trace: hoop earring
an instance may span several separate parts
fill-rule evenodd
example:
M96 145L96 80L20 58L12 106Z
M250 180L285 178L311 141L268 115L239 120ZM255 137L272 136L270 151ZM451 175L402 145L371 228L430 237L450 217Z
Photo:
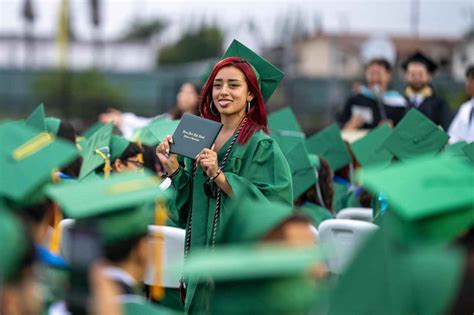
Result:
M213 107L213 102L212 99L209 105L210 110L211 112L214 116L218 116L219 115L215 113L213 109L214 105Z
M247 114L250 110L251 104L249 100L247 103Z

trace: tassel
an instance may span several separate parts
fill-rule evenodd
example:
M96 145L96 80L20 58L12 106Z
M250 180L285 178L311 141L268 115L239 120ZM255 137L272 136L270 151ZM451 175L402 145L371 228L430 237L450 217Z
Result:
M164 237L160 231L154 235L156 247L155 249L154 264L154 279L153 284L151 287L151 294L152 300L157 301L162 300L165 294L164 289L161 285L163 277L163 245ZM157 201L155 211L155 225L161 226L165 225L167 217L167 212L166 207L163 201Z
M53 233L51 237L50 246L49 248L50 252L54 253L55 254L59 254L60 245L62 233L61 229L59 226L60 223L63 218L62 214L59 210L56 204L53 204L54 218L53 229Z
M104 169L103 167L104 174L104 178L108 178L112 169L110 163L110 155L109 153L105 154L99 149L96 149L95 151L98 155L104 159ZM109 150L108 146L107 148L106 146L107 151Z

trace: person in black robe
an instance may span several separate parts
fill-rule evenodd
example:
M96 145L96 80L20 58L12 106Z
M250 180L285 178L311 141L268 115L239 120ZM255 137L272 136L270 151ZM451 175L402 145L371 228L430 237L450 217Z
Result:
M377 127L380 123L387 122L393 126L397 124L405 114L407 103L403 96L398 91L387 90L391 77L391 65L387 60L380 58L370 60L366 68L365 74L367 85L360 86L356 89L355 93L348 98L342 111L339 116L339 123L342 129L372 129Z
M408 102L409 109L416 108L435 123L447 131L452 119L452 115L449 106L445 100L436 94L431 84L432 77L438 67L435 62L419 52L416 52L408 58L401 64L405 72L405 81L407 86L404 92L404 94Z

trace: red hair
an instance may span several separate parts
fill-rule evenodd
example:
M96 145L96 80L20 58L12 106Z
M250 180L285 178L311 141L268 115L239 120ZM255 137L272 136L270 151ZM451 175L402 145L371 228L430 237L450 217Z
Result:
M220 115L215 106L213 111L218 113L216 115L212 113L209 106L212 99L213 82L217 74L222 68L229 67L234 67L240 70L244 75L250 93L254 96L251 102L250 109L247 115L247 122L240 133L238 140L238 144L245 144L253 134L261 130L268 133L267 122L267 114L264 101L260 89L256 75L251 65L246 61L237 57L229 57L218 62L213 69L202 90L201 99L199 105L199 111L202 117L212 120L220 122Z

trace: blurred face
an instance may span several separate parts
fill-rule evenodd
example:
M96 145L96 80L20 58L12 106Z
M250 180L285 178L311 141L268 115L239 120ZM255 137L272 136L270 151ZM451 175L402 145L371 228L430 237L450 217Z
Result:
M249 91L247 83L244 74L237 68L230 66L222 69L218 72L213 82L212 97L214 103L221 116L244 115L246 110L247 102L252 100L253 96Z
M42 305L41 300L42 302L41 290L32 270L26 271L20 283L7 285L3 288L2 297L0 297L0 314L21 315L37 315L41 313Z
M124 161L122 161L119 159L115 160L113 166L114 171L118 172L119 173L129 171L139 171L143 169L143 164L142 159L139 154L135 155L136 156L131 157Z
M431 82L431 76L424 64L415 62L411 62L413 63L409 63L405 75L405 80L408 86L409 86L416 91L418 91L422 89Z
M195 111L198 105L199 96L194 87L191 83L184 83L181 87L176 97L177 104L178 110L184 113L185 112L191 112Z
M369 87L369 88L373 88L375 85L379 85L381 89L385 90L389 82L391 77L390 72L389 72L382 66L378 64L371 64L366 70L366 80Z
M474 97L474 76L470 76L466 78L465 85L466 92L470 97Z

